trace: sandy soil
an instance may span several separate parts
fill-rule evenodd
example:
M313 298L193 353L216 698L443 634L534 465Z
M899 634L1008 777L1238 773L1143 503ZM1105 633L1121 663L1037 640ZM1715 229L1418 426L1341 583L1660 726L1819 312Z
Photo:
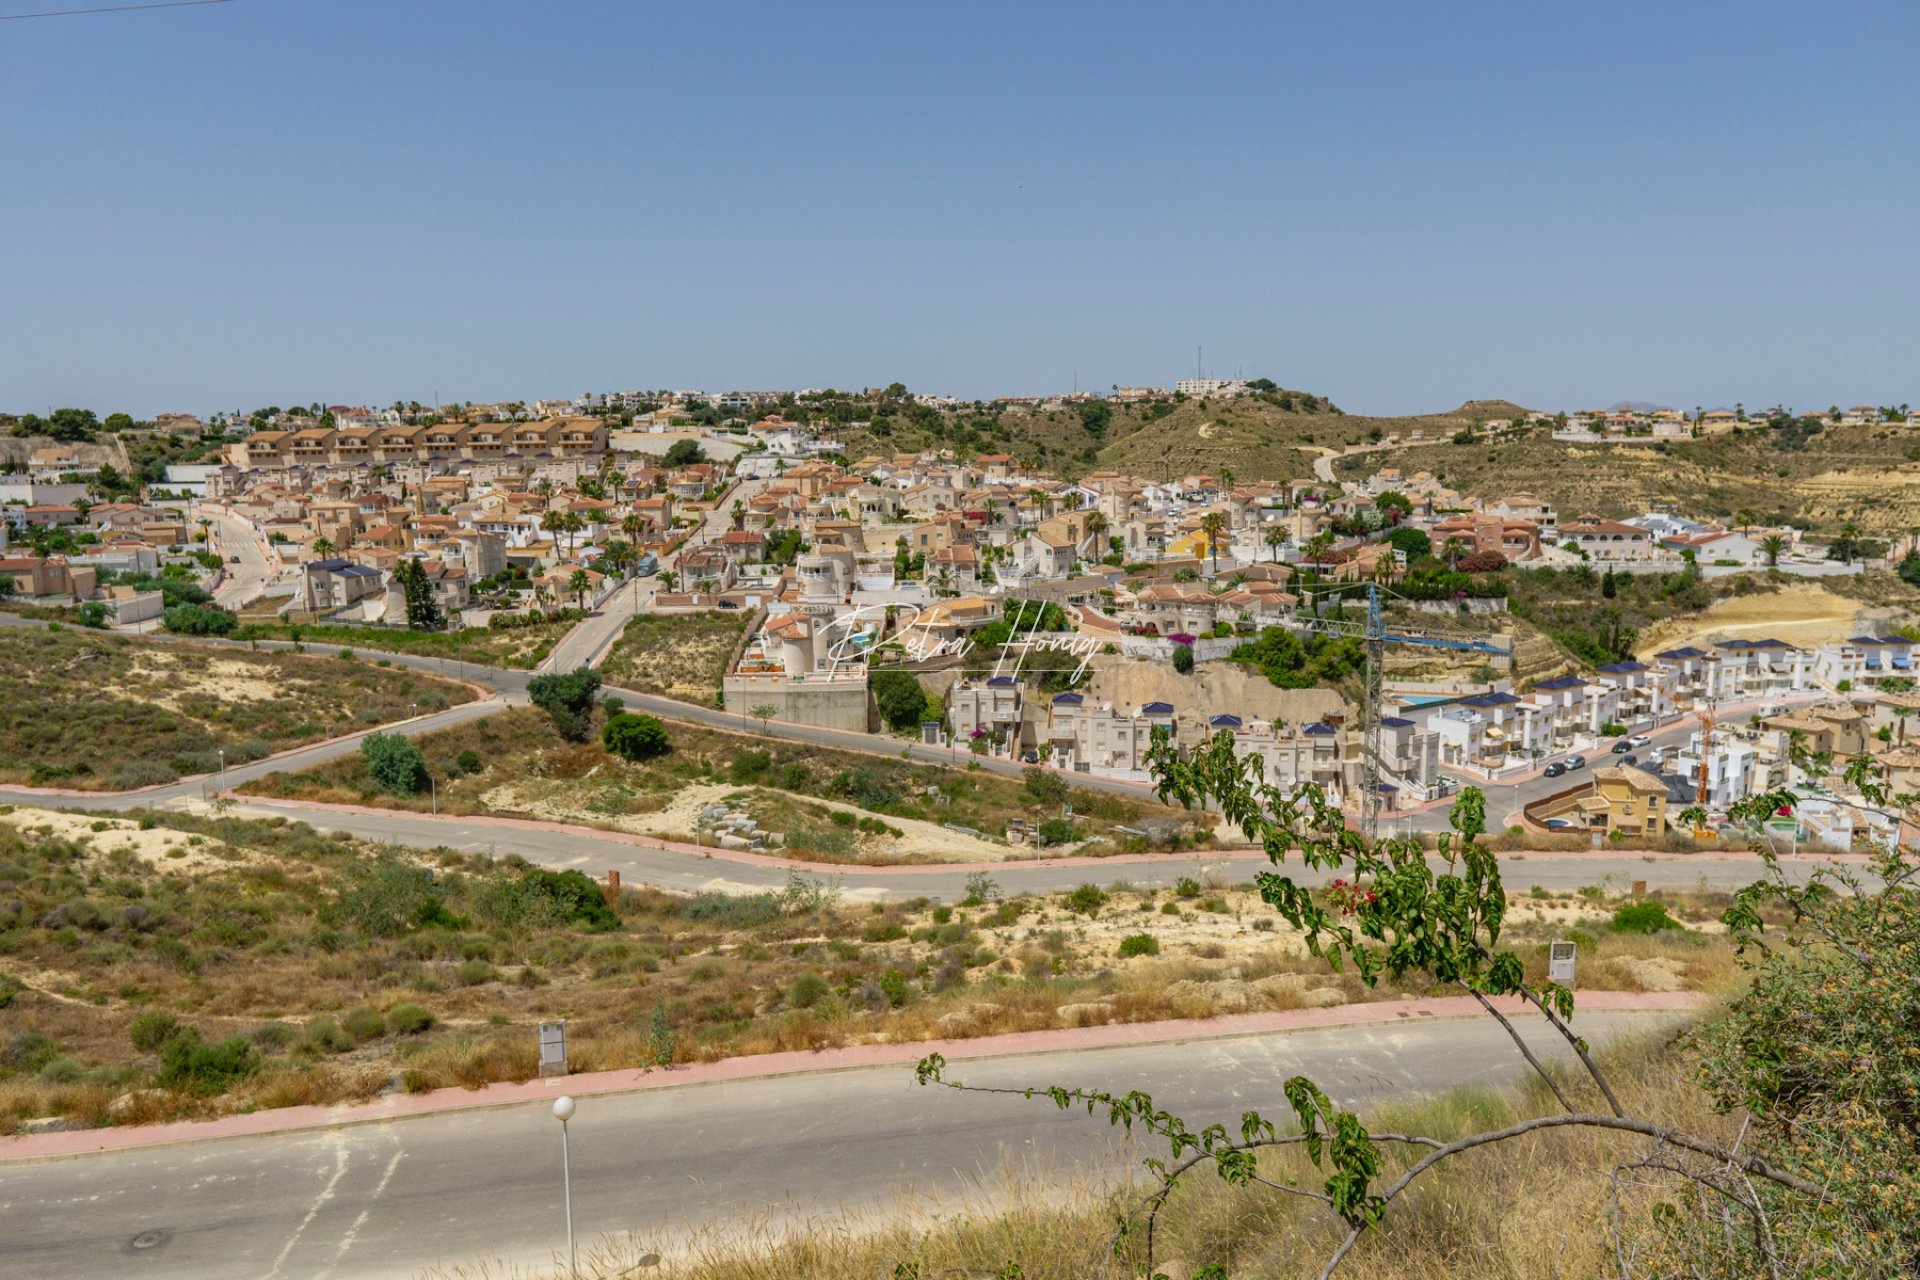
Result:
M696 817L703 807L752 789L730 784L699 784L682 787L664 808L645 814L609 815L590 808L590 793L569 782L545 782L529 779L497 786L479 797L490 808L526 813L546 821L602 823L630 833L694 842ZM884 821L906 833L904 838L859 836L857 847L870 854L910 855L922 859L957 862L986 862L1035 856L1031 848L985 841L930 822L883 816ZM860 816L876 816L854 805L816 797L804 797L804 802ZM1047 851L1056 855L1070 853L1075 846L1063 846Z
M1807 647L1852 635L1861 603L1834 594L1819 586L1795 584L1767 594L1731 597L1720 601L1701 614L1667 620L1646 629L1638 653L1643 659L1658 651L1682 645L1729 639L1771 637Z
M68 813L25 807L15 807L10 814L0 815L0 821L22 831L39 830L60 839L88 843L101 854L126 851L150 865L168 871L194 871L228 868L253 859L253 855L224 845L212 838L161 828L141 831L137 821Z
M227 659L215 659L202 671L184 671L177 656L163 651L140 652L133 670L138 677L166 685L164 691L146 692L139 696L178 712L180 698L190 695L210 696L225 702L247 702L270 701L286 695L283 687L261 677L261 668L249 663Z
M1292 690L1274 687L1263 674L1240 663L1214 662L1198 664L1190 675L1181 676L1170 665L1144 661L1108 658L1096 660L1087 692L1099 699L1112 701L1116 706L1131 707L1154 701L1169 701L1183 719L1230 708L1244 718L1277 716L1290 726L1311 723L1330 713L1341 713L1345 707L1339 693L1327 688Z

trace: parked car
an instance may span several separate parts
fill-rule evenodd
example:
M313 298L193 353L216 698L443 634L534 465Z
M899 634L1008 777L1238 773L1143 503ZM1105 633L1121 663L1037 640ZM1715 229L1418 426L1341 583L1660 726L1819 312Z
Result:
M1633 749L1633 743L1629 740L1623 739L1615 742L1610 749L1612 754L1624 754Z
M1628 743L1635 748L1640 748L1645 747L1651 744L1651 739L1649 735L1643 734L1636 734L1627 739Z
M233 564L237 564L241 563L241 558L237 555L229 556L229 563Z
M1567 770L1566 765L1560 762L1553 762L1546 766L1543 777L1558 777L1564 775Z
M1565 762L1564 768L1569 771L1581 769L1586 766L1587 762L1586 758L1582 755L1576 754L1568 758Z

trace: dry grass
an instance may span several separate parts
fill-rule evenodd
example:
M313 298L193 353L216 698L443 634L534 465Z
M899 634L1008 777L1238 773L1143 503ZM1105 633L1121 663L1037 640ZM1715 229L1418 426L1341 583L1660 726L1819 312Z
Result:
M714 895L691 900L646 890L620 895L617 926L596 933L565 923L518 926L489 915L488 886L518 874L483 857L443 852L421 858L444 889L445 918L395 935L364 933L337 906L379 861L377 852L292 825L171 815L86 821L18 809L0 815L0 990L10 995L0 1049L0 1125L59 1115L94 1124L216 1114L233 1108L355 1101L387 1088L470 1087L534 1075L534 1025L566 1019L576 1070L626 1069L660 1059L654 1019L665 1019L673 1061L1264 1011L1424 995L1424 987L1365 986L1311 958L1250 892L1200 884L1114 889L1102 900L1053 896L945 907L923 899L889 905ZM1541 981L1548 941L1569 935L1581 943L1583 988L1723 990L1734 978L1726 941L1703 928L1648 937L1614 934L1607 924L1614 901L1600 895L1516 897L1504 937ZM151 1011L170 1012L211 1042L246 1036L258 1046L259 1070L211 1098L151 1089L160 1060L129 1040L134 1020ZM405 1003L422 1006L434 1019L427 1030L394 1031L378 1017ZM1698 922L1716 902L1668 899L1676 913ZM1121 957L1121 941L1146 934L1158 953Z
M603 662L602 674L609 685L711 706L716 701L731 653L750 617L745 611L716 611L685 614L639 614L629 622Z
M126 789L170 780L174 775L213 772L224 747L229 764L407 716L414 704L431 709L473 700L471 688L423 674L357 661L152 642L95 633L7 629L0 632L0 781L96 789Z
M1055 1181L1012 1171L945 1202L914 1200L882 1213L849 1213L793 1222L768 1217L672 1233L645 1229L595 1242L584 1251L579 1275L593 1280L640 1274L664 1280L882 1280L898 1276L986 1278L1020 1275L1029 1280L1134 1280L1145 1257L1140 1235L1113 1251L1115 1215L1136 1205L1141 1191L1073 1176ZM1337 1274L1345 1280L1428 1280L1433 1276L1504 1280L1613 1275L1611 1170L1646 1150L1645 1140L1564 1129L1526 1137L1456 1157L1426 1176L1355 1249ZM1345 1231L1319 1207L1269 1189L1231 1187L1202 1169L1173 1196L1157 1227L1155 1270L1183 1280L1204 1265L1223 1265L1230 1276L1315 1277ZM1739 1118L1717 1115L1692 1082L1690 1059L1659 1040L1617 1045L1603 1056L1629 1112L1731 1144L1739 1130ZM1554 1109L1537 1081L1511 1091L1461 1090L1372 1110L1361 1117L1371 1128L1451 1139ZM514 1268L485 1260L428 1271L425 1280L558 1280L565 1267ZM1630 1242L1648 1236L1652 1201L1672 1189L1651 1175L1621 1203L1621 1233ZM1324 1178L1296 1147L1263 1154L1260 1172L1275 1182L1313 1187ZM1406 1166L1405 1154L1387 1154L1387 1178ZM635 1269L647 1255L658 1255L658 1265Z
M925 850L887 831L860 830L832 817L831 808L862 811L902 832L918 824L958 824L998 839L1014 819L1034 821L1057 814L1060 797L1041 799L1020 782L971 768L948 768L680 724L671 727L672 753L652 761L630 764L610 755L596 742L578 745L561 740L544 712L518 708L417 739L439 778L438 805L443 813L524 817L693 840L690 809L680 805L681 826L651 820L690 787L724 785L753 797L768 829L787 837L781 849L809 861L885 865L951 858L957 846L982 859L1019 850L940 836ZM1146 850L1147 842L1116 829L1150 822L1180 833L1194 818L1184 810L1074 787L1068 793L1084 841L1069 850L1086 856ZM275 773L240 788L246 794L427 811L430 796L394 797L372 786L360 757L350 755L295 774ZM1181 846L1209 847L1213 837L1189 831L1174 838ZM480 772L466 775L457 762L469 750L483 763Z

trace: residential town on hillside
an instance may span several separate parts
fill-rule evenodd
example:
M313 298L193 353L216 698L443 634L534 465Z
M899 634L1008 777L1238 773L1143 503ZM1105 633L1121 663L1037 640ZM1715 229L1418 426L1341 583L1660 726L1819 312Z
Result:
M1498 782L1726 707L1746 717L1672 751L1570 780L1537 819L1601 832L1653 830L1637 788L1655 787L1676 812L1703 790L1716 806L1785 779L1805 741L1865 741L1896 771L1910 768L1903 737L1874 736L1910 712L1912 642L1870 634L1810 647L1741 639L1517 684L1502 657L1464 687L1395 692L1376 708L1329 707L1299 720L1206 699L1128 701L1046 673L968 667L978 635L1018 653L1073 651L1078 662L1216 663L1269 629L1314 635L1328 598L1373 584L1438 626L1475 618L1498 653L1506 566L1720 574L1763 569L1806 575L1858 572L1861 561L1792 527L1730 526L1666 508L1612 521L1516 492L1485 500L1387 464L1359 481L1253 481L1203 473L1156 480L1100 469L1067 481L1004 454L932 450L851 458L829 430L781 416L782 393L598 393L567 401L463 406L458 414L340 406L217 417L213 428L173 414L166 430L225 432L219 461L171 467L145 501L92 502L88 466L70 446L40 450L25 473L0 477L0 579L18 600L79 605L100 625L150 629L163 614L156 575L192 576L228 606L303 624L418 625L412 581L446 626L488 626L563 606L653 611L738 610L749 629L721 690L728 710L861 732L877 729L870 677L890 665L946 681L942 715L921 734L975 752L1120 778L1145 779L1156 741L1184 748L1224 732L1280 787L1312 782L1352 806L1367 785L1387 815L1433 803L1463 781ZM1554 432L1642 434L1713 429L1716 413L1569 414ZM258 574L208 551L212 523L228 522L257 538L268 562ZM1231 397L1252 384L1193 381L1181 394ZM687 415L711 404L751 421L695 423ZM1032 621L1043 605L1058 610L1064 639Z

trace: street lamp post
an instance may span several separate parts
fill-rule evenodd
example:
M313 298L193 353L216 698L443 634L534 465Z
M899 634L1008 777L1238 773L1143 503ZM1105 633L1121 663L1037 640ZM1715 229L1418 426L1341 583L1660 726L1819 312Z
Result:
M577 1277L577 1261L570 1191L570 1155L568 1141L568 1122L575 1112L575 1101L569 1096L563 1095L555 1100L552 1110L555 1117L560 1121L562 1129L563 1202L565 1214L569 1256L569 1277Z
M225 767L224 752L224 748L218 749L219 769L216 781L216 792L224 791L224 771Z

